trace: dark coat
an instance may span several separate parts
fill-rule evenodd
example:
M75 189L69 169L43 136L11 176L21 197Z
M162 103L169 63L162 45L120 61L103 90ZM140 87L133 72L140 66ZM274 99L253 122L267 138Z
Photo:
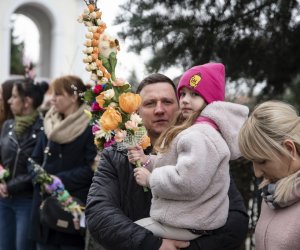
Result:
M133 170L134 166L129 163L127 156L126 151L118 151L116 146L114 145L102 152L99 166L94 176L87 200L86 214L87 224L91 234L98 241L108 250L156 250L160 248L162 241L160 238L156 237L149 231L144 228L137 225L132 222L142 218L149 217L152 196L150 191L144 192L143 188L136 183L133 174ZM237 249L243 242L246 236L248 227L248 216L241 196L232 180L230 186L229 194L230 206L229 216L225 226L217 230L214 230L210 236L204 236L192 241L190 247L185 249L199 249L203 250L224 249L230 250Z
M6 121L3 125L1 133L0 146L0 152L1 163L5 168L9 169L10 175L6 182L9 195L13 197L32 197L33 190L33 186L31 180L27 167L28 163L28 158L30 157L39 137L43 134L43 122L41 118L37 118L36 122L29 128L17 139L14 129L15 120L11 119Z
M46 156L46 160L44 168L49 174L59 177L62 181L67 191L73 196L85 203L94 172L93 173L92 166L97 153L91 128L89 125L82 134L73 141L67 144L60 144L50 141L48 145L47 145L48 141L46 135L44 134L40 137L32 155L32 159L37 163L42 164ZM44 225L40 226L39 207L42 201L39 185L36 185L34 192L32 222L31 238L40 242L55 244L75 245L79 246L84 244L83 238L79 235L66 234L52 230ZM44 153L46 146L50 146L47 155Z

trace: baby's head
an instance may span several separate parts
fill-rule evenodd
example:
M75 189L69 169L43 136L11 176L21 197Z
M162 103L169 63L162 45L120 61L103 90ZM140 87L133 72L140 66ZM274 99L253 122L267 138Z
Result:
M209 63L193 67L184 73L180 80L177 89L177 94L180 99L180 92L183 87L186 87L196 92L204 99L207 104L211 103L215 101L224 101L225 97L225 68L223 64L219 63Z

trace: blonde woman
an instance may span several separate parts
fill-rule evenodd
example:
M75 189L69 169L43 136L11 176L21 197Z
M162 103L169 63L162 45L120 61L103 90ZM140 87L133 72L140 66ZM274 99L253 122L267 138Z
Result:
M300 166L300 119L297 112L291 105L277 101L268 101L257 106L240 131L239 136L239 144L242 155L253 162L254 172L256 177L262 179L261 188L263 188L263 199L261 213L256 227L255 234L256 250L274 250L299 249L300 243L300 220L297 219L300 212L299 184Z

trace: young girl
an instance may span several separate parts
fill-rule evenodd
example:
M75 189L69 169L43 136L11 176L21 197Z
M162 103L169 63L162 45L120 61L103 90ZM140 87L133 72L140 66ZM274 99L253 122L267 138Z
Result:
M263 199L261 213L255 229L255 237L256 249L263 250L276 250L299 249L300 243L300 221L297 219L300 211L300 181L299 177L300 173L300 119L295 109L291 106L285 103L277 101L268 101L257 106L240 131L239 138L239 144L242 155L253 162L255 176L264 180L260 185L263 189Z
M136 222L152 231L156 236L180 240L190 240L198 237L224 225L228 214L228 199L227 194L230 180L229 171L229 160L238 158L240 154L237 141L238 132L248 114L248 108L241 105L224 102L225 88L225 70L223 65L219 63L210 63L194 67L185 72L180 80L177 91L181 111L170 128L161 135L156 144L157 156L145 156L140 147L131 148L128 153L129 161L134 164L139 159L144 167L135 169L135 178L139 185L150 187L153 195L150 217Z

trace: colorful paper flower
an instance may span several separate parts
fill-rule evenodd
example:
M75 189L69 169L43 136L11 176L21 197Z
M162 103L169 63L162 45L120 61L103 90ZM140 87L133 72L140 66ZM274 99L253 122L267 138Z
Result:
M142 119L135 113L141 103L141 97L137 94L132 93L131 86L126 80L116 77L115 70L117 63L117 55L120 48L119 41L108 34L106 24L101 19L102 14L96 5L97 1L85 0L87 6L84 10L78 21L86 26L87 30L85 37L83 53L84 55L83 60L86 65L86 70L91 73L89 83L90 87L84 94L84 99L86 103L90 105L91 117L90 121L93 127L94 141L99 150L116 142L125 144L139 143L142 137L147 133L145 129L139 130L143 126ZM137 135L136 131L143 131L142 134Z
M141 103L141 99L140 95L132 93L122 93L119 97L119 103L122 110L127 113L131 114L136 111L139 107Z
M107 131L111 131L116 129L119 127L119 123L123 122L122 121L122 118L120 113L115 109L111 107L108 107L108 108L102 115L100 119L100 123L103 130Z

